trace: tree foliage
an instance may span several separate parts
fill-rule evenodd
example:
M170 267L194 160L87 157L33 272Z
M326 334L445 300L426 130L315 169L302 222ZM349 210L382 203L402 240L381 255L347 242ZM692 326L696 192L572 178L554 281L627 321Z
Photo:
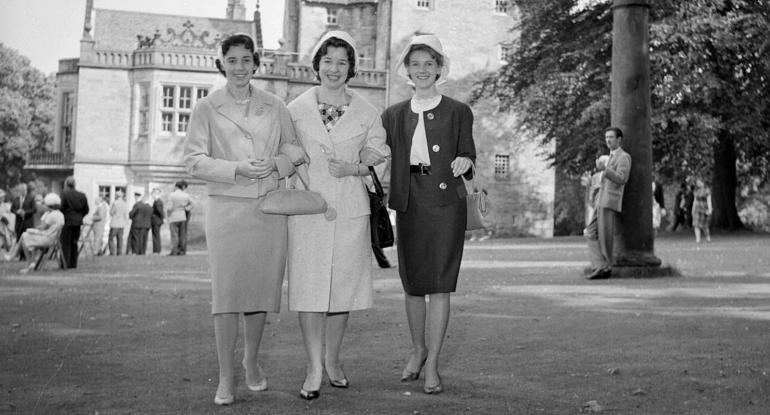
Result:
M53 77L46 77L42 72L31 66L29 60L17 52L0 43L0 163L3 167L0 173L0 188L8 188L22 180L23 167L28 153L33 150L46 148L52 142L53 136L55 105L55 89Z
M714 190L715 218L717 225L729 228L740 227L735 205L736 186L760 185L770 180L770 161L766 156L770 147L770 88L767 81L770 70L770 42L765 34L770 24L770 3L765 0L655 0L650 11L650 40L653 155L654 170L670 183L691 176L711 177ZM602 130L610 124L610 87L612 32L611 1L592 2L581 8L576 0L517 0L521 18L516 29L520 36L509 63L477 85L475 97L492 96L500 100L501 110L518 112L521 128L535 134L545 143L556 142L556 150L551 156L552 163L559 170L574 177L590 169L597 154L606 151L602 138Z

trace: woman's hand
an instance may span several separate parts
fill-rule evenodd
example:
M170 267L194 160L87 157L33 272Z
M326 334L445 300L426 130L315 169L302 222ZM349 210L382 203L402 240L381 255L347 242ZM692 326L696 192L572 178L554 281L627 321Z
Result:
M365 148L360 151L359 156L361 163L367 166L375 166L385 161L385 157L384 157L377 151L373 149L369 148Z
M328 163L331 176L338 178L356 175L358 171L358 165L346 161L335 159L329 159Z
M471 168L472 164L471 160L466 157L458 157L450 164L454 177L457 177L467 172L467 170Z
M275 161L271 158L266 159L247 159L239 162L236 167L236 174L247 178L253 181L267 177L276 169Z

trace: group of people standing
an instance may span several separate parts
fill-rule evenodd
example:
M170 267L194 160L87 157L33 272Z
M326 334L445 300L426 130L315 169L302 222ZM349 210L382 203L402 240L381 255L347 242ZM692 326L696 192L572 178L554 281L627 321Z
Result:
M152 239L152 253L158 254L162 253L161 226L167 221L171 237L171 247L169 255L185 255L187 248L187 230L191 213L195 205L195 199L186 192L188 185L185 179L175 182L174 191L167 196L167 203L164 202L161 190L154 187L148 196L138 192L134 193L135 202L129 211L123 190L116 190L113 202L109 204L107 198L100 198L97 202L96 210L92 216L92 226L95 244L95 251L101 255L106 252L116 256L122 255L125 230L128 226L127 242L124 254L146 255L150 234ZM103 246L102 239L109 222L107 245Z
M4 190L0 190L0 250L4 259L26 260L29 264L20 271L25 273L34 268L40 250L53 246L56 241L60 242L62 265L66 268L77 268L79 255L84 241L92 244L93 252L102 255L108 248L110 255L119 255L123 252L124 228L129 227L126 254L145 255L150 231L152 235L152 251L157 254L161 253L160 227L165 222L169 223L172 244L169 255L185 255L187 247L187 229L191 213L196 201L186 192L187 182L182 179L175 184L175 190L168 195L166 209L159 188L152 189L152 198L135 193L135 203L129 211L122 189L118 189L111 205L106 198L98 198L90 218L88 214L92 211L85 194L75 188L75 179L71 176L65 179L62 194L50 193L43 197L29 191L26 183L18 184L9 196ZM108 231L107 246L103 246L104 230Z
M79 242L83 218L90 212L86 195L75 189L75 179L71 176L65 179L64 188L61 194L49 193L43 198L40 204L28 190L27 184L22 183L18 185L10 203L5 202L6 193L0 190L0 234L2 238L2 248L8 250L4 255L5 260L19 259L28 261L28 265L20 271L24 274L34 268L39 250L51 247L58 241L61 248L64 268L76 268L79 254ZM34 223L37 212L41 214L38 225Z
M348 388L350 383L341 361L341 347L350 312L370 308L373 301L372 264L368 197L363 179L369 175L369 167L391 160L389 206L397 212L399 272L405 292L405 306L413 347L400 379L412 382L425 372L424 393L442 393L443 384L438 372L439 358L449 319L450 293L455 291L463 248L466 219L466 192L462 177L471 178L475 152L472 131L473 116L469 107L437 92L437 83L446 80L450 62L436 36L415 36L399 58L399 72L414 85L414 98L389 107L383 114L347 85L359 68L355 42L347 32L333 31L322 36L311 54L312 66L321 85L309 89L286 106L279 98L255 87L250 81L260 64L253 40L246 34L236 34L223 39L216 64L227 85L200 100L193 111L184 151L188 173L205 181L208 194L205 227L212 281L212 309L219 367L219 382L214 401L223 406L235 401L234 353L240 318L243 322L244 354L242 361L248 390L261 391L268 388L267 377L258 362L258 352L267 312L279 312L283 276L287 270L289 310L297 311L307 358L306 375L298 394L306 400L318 399L325 372L331 387ZM321 194L330 208L323 214L290 216L266 214L259 209L266 195L297 171L308 174L310 189Z

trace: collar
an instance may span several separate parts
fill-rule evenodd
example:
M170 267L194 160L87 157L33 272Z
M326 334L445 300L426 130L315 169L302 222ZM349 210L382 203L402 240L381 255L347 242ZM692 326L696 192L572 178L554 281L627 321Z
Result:
M226 85L212 92L208 97L213 107L219 109L223 106L230 104L235 105L235 99L228 91ZM249 85L252 91L251 100L251 108L255 108L260 105L272 106L272 102L268 98L267 93L258 88L253 85Z

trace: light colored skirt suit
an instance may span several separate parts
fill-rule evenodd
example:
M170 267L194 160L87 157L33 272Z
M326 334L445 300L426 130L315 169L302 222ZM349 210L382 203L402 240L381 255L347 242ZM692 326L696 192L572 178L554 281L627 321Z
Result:
M196 103L185 143L185 161L189 174L206 181L208 196L205 203L205 229L212 284L212 313L267 312L280 312L282 282L285 272L287 241L287 224L285 215L264 215L258 208L268 192L279 187L279 179L293 173L293 157L287 155L301 153L301 149L293 144L296 140L288 111L282 101L273 95L255 88L249 106L238 105L223 87ZM278 170L268 177L252 181L235 173L237 163L243 159L272 158Z

